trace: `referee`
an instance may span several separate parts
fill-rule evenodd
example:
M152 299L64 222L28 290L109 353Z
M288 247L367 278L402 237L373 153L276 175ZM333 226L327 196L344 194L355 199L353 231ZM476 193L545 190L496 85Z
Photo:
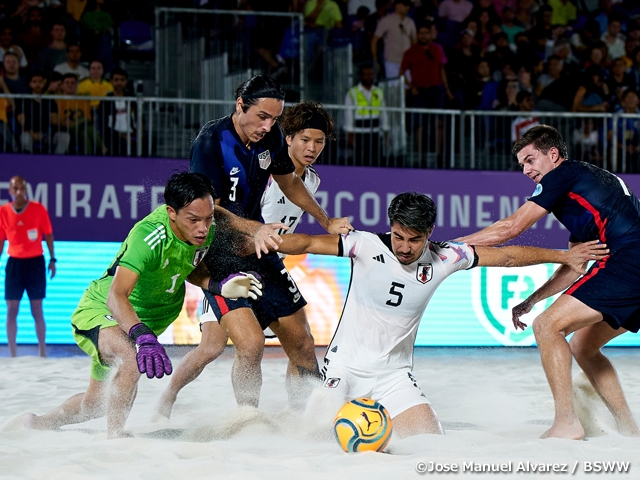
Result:
M9 190L12 202L0 206L0 256L4 248L5 240L9 241L8 253L9 257L6 264L5 295L7 306L7 319L6 326L10 357L17 356L16 336L17 332L17 317L21 298L26 290L30 300L31 311L34 319L39 349L39 356L46 357L45 335L46 331L42 303L46 289L46 272L42 244L43 235L49 249L50 259L47 267L53 278L56 273L53 232L48 213L43 204L27 199L26 180L20 176L15 176L10 179Z

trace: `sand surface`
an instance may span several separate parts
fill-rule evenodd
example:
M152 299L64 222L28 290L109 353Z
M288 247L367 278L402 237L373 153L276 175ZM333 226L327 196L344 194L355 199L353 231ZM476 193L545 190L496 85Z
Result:
M152 409L167 380L141 378L138 395L127 426L134 438L106 440L106 420L100 419L50 432L28 431L21 427L20 414L26 412L42 414L88 386L89 361L87 356L61 356L42 359L27 355L13 359L0 356L0 477L4 479L55 479L114 478L151 480L217 478L298 480L323 479L388 479L436 476L443 478L640 478L640 439L622 437L615 430L612 417L588 388L575 388L589 437L585 441L543 440L538 438L551 423L554 405L535 349L421 349L416 352L414 373L422 389L430 399L446 430L446 436L423 435L405 439L393 437L385 453L343 454L332 436L331 421L336 409L317 392L305 414L289 411L284 383L286 359L278 348L269 348L263 363L264 382L259 410L236 407L230 382L233 349L224 354L179 396L171 421L153 422ZM633 412L640 418L640 378L635 370L640 360L640 350L619 348L606 350L618 371ZM442 468L458 468L458 473L416 473L416 467L421 461ZM511 469L502 473L485 473L468 470L492 468ZM614 472L589 473L589 468L615 468ZM539 472L551 468L564 469L568 472ZM581 380L578 367L574 367L576 384ZM176 364L180 361L180 352L171 352Z

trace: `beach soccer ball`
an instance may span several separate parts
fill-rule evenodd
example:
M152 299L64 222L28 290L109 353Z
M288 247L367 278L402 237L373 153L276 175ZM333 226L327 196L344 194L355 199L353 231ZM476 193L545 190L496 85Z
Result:
M392 431L392 423L388 411L379 403L371 399L359 398L351 401L343 406L338 412L334 421L334 431L336 439L345 452L349 453L365 451L382 451L387 445L390 439Z

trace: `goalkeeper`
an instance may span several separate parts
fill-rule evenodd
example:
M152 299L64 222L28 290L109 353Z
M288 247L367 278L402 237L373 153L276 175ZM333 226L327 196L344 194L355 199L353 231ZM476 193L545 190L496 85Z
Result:
M157 338L177 317L182 308L185 292L184 280L229 298L257 298L261 293L261 282L251 273L235 273L220 281L211 278L202 261L214 237L214 190L208 178L202 174L181 172L171 176L164 191L166 205L161 206L135 225L123 243L115 259L100 279L93 281L85 292L71 318L74 338L78 344L92 359L90 384L86 392L74 395L57 408L41 416L26 414L22 419L26 428L49 430L107 415L107 433L109 438L126 436L125 424L137 392L137 382L141 375L160 378L172 372L171 360ZM237 217L216 205L216 217L219 222L252 236L257 250L266 251L267 245L274 246L279 237L271 226ZM283 224L274 224L274 228L282 228ZM111 366L116 371L110 376Z

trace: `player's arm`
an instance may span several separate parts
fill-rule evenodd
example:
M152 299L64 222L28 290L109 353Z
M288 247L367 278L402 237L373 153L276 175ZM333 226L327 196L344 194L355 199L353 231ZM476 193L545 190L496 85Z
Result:
M296 205L301 208L318 221L323 228L330 234L345 234L354 229L346 217L340 218L330 218L318 203L314 197L308 190L300 178L294 172L286 175L273 175L274 179L286 197Z
M203 261L198 266L186 279L189 283L207 290L215 294L223 296L227 298L245 298L249 297L256 299L262 295L262 285L258 275L254 272L240 272L232 274L221 281L215 281L210 274Z
M45 241L47 245L50 255L50 261L48 267L49 272L50 270L50 278L54 278L56 271L56 267L54 249L54 239L53 234L45 235Z
M340 254L340 235L323 235L289 234L283 236L283 240L280 245L279 252L292 255L309 253L316 254L336 256Z
M278 233L279 229L288 230L288 226L282 223L263 224L263 223L243 218L235 215L219 205L219 198L216 202L214 213L218 227L236 230L252 238L256 255L260 258L262 253L267 253L271 250L278 250L278 244L282 241L282 237ZM238 253L241 255L247 255L250 253Z
M475 233L456 239L456 241L467 243L476 246L480 245L493 246L502 244L517 237L530 227L541 218L548 214L548 211L534 202L528 201L517 210L514 214L491 225Z
M136 323L141 323L129 300L129 297L133 290L139 278L138 274L131 270L122 266L117 266L107 297L107 307L122 330L127 334Z
M479 246L475 247L479 266L492 266L511 267L533 265L543 263L561 263L577 275L586 274L585 268L589 261L603 259L608 255L609 251L605 244L601 244L598 240L588 242L576 244L568 250L556 250L525 246L510 246L497 248L493 247Z
M520 329L524 330L528 325L520 321L520 317L530 312L535 304L542 300L555 295L563 291L576 281L580 275L567 265L561 265L552 275L550 279L521 303L512 308L512 321L516 330ZM576 243L570 243L570 252L585 244Z
M146 325L142 323L134 310L129 298L139 278L138 274L124 266L117 266L107 297L107 306L113 317L120 327L136 344L136 358L140 374L145 372L148 378L162 378L165 374L169 375L173 372L170 360L163 347L158 341L156 336Z

